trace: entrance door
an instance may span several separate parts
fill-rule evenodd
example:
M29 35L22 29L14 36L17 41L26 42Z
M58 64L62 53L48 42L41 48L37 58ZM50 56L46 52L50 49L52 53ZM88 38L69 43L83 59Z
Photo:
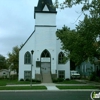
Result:
M41 69L42 73L46 73L50 72L50 62L41 62Z

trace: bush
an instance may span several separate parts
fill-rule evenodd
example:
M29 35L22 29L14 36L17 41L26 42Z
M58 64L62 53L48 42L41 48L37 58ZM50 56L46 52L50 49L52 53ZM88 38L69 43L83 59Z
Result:
M20 81L24 81L24 79L20 79Z
M63 82L65 80L62 78L58 78L58 82Z
M25 79L25 81L30 81L30 79Z
M32 82L36 82L36 80L34 79L32 79Z
M52 81L56 83L57 82L59 81L56 79L52 79Z
M53 79L53 82L63 82L65 80L62 78L56 78L58 79Z
M67 78L64 80L68 81L71 79Z
M96 72L94 72L90 75L90 79L88 80L93 81L100 81L100 78L98 77Z
M95 81L99 82L100 80L99 76L98 78L97 76L95 79Z
M34 80L39 83L42 81L40 80Z
M35 82L40 83L41 81L42 80L32 79L32 82Z

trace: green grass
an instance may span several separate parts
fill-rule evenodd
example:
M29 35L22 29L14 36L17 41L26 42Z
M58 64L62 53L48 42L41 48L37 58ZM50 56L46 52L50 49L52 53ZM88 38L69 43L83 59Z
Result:
M56 86L57 88L62 89L100 89L100 87L96 86Z
M0 86L5 86L9 84L30 84L30 81L18 81L17 79L15 80L4 79L0 79ZM32 84L38 84L38 82L32 82Z
M86 83L75 81L77 80L65 80L61 82L55 82L53 83L62 84L84 84Z
M48 89L44 86L31 86L33 87L27 86L12 86L10 87L6 86L2 86L1 88L0 86L0 90L44 90Z

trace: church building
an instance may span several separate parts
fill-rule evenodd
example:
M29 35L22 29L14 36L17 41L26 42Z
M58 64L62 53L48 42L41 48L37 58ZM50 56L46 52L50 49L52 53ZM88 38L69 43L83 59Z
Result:
M24 80L29 79L35 79L40 80L45 83L52 82L52 78L53 79L57 78L70 79L70 61L66 61L68 62L64 63L63 59L65 55L63 50L61 48L61 41L57 39L56 34L56 18L57 12L55 8L53 6L52 0L39 0L38 3L37 7L34 8L34 13L35 25L35 29L33 32L26 41L21 48L19 52L19 80L24 79Z

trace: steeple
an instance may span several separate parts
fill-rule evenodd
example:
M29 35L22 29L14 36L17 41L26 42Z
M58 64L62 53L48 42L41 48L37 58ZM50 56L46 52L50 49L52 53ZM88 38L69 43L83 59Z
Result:
M43 10L46 5L48 9L48 12L55 13L56 13L56 9L53 5L52 0L39 0L38 3L37 7L35 7L35 12L45 12Z
M56 26L56 16L57 12L55 7L53 5L52 0L38 0L38 2L37 7L34 8L34 12L35 26L42 26L40 25L45 26L51 26L49 27L53 26Z

